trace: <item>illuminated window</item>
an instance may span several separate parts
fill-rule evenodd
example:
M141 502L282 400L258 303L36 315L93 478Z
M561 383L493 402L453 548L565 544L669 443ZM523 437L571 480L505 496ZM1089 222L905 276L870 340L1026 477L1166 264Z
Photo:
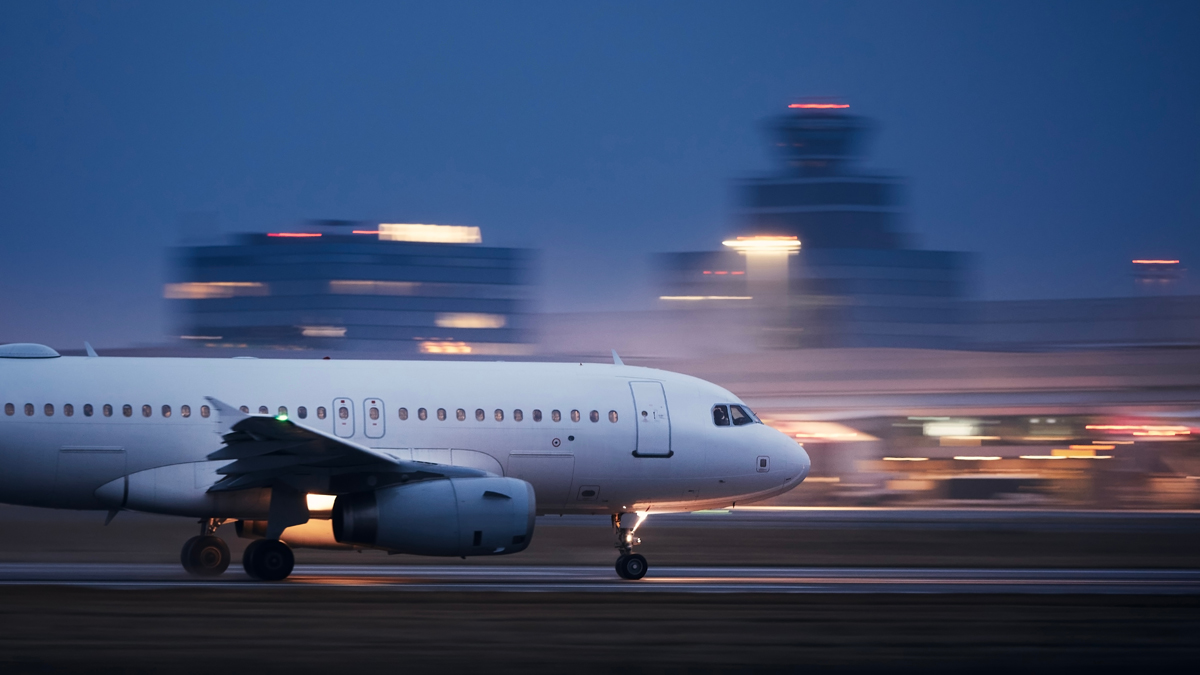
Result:
M521 409L515 409L513 412L513 421L519 422L523 420L523 413Z
M74 408L72 404L68 403L69 404L64 404L63 408L63 412L65 416L69 417L73 416L74 412Z
M466 417L466 411L460 408L456 410L456 419L459 421L465 421Z
M502 409L496 409L494 412L494 416L495 420L499 422L504 420L504 413Z
M368 415L371 420L378 420L380 416L379 408L373 406L369 408Z
M169 418L172 413L171 407L168 405L163 405L161 409L161 413L164 418Z
M243 405L239 407L239 410L243 413L248 414L249 410L248 406Z
M299 419L307 419L307 408L304 406L299 406L297 409L297 415Z
M24 412L26 416L34 416L34 406L30 403L26 403L24 406Z
M286 406L279 406L277 410L277 416L288 417L288 410Z
M257 282L190 282L186 283L169 283L164 286L164 297L170 299L184 299L197 300L269 295L269 288L266 284Z
M445 421L447 416L445 409L441 408L436 410L437 419L440 421Z
M185 418L189 418L191 414L191 409L189 405L183 404L180 408L180 412L181 416Z
M552 410L551 414L551 418L553 422L561 422L561 415L560 411L556 410Z
M401 407L398 411L399 420L404 421L408 419L408 412L407 408Z
M712 410L713 421L715 426L730 426L728 408L724 405L715 405Z
M481 422L485 420L486 415L483 409L476 409L475 414L476 420Z
M322 406L317 408L316 412L317 418L322 420L326 418L326 409Z
M15 413L15 408L14 404L10 403L5 403L5 414L8 416L13 416Z
M85 404L83 408L83 413L85 417L89 417L93 416L94 412L94 408L93 408L92 404Z
M55 415L55 409L53 404L48 403L44 405L44 412L45 416L49 417Z
M341 406L338 410L338 417L343 420L347 420L349 417L349 409L345 406Z
M532 420L535 422L542 422L542 413L540 409L534 409L532 412Z
M113 408L111 404L104 404L102 408L102 412L105 417L111 417L113 414Z
M200 409L200 413L202 418L208 418L210 415L210 409L208 405L202 405Z
M143 417L147 418L151 417L152 413L152 408L149 404L144 404L141 409Z
M122 407L122 413L124 417L132 417L133 411L133 407L129 404L124 404Z
M609 422L616 423L618 420L618 414L616 410L611 410L608 415Z
M571 421L576 423L580 421L581 417L579 410L572 410L570 414Z
M267 406L263 405L264 406L259 406L258 411L259 414L268 414L269 410Z
M418 409L417 414L419 420L423 421L427 419L427 410L423 407Z

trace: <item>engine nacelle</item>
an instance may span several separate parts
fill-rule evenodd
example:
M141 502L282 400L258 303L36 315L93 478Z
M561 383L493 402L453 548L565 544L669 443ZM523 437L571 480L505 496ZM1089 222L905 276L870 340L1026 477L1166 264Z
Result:
M480 477L430 480L337 497L332 513L333 535L339 543L380 548L399 553L435 556L469 556L508 554L524 550L531 541L535 520L535 496L531 484L515 478Z

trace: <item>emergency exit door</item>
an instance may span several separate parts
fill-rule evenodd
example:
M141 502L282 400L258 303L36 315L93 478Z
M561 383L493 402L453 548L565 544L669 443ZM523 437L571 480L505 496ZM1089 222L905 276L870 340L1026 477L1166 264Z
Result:
M664 390L660 382L630 382L634 400L637 429L637 437L635 455L641 457L670 457L673 453L671 447L671 436L669 414Z

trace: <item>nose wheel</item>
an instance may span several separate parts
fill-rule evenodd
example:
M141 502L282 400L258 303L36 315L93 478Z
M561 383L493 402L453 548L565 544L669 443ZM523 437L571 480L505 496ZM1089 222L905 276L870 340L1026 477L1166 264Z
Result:
M615 570L622 579L631 580L638 580L644 577L648 569L648 564L645 557L633 552L633 547L642 541L633 534L642 518L634 513L622 513L612 515L612 522L616 540L615 546L620 554L615 564Z

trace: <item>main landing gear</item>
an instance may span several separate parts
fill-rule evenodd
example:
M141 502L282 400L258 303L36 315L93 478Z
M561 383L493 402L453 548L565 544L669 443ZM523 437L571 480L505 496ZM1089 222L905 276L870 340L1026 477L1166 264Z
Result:
M247 574L254 579L264 581L278 581L287 578L293 570L294 564L294 556L292 551L286 543L276 539L256 539L246 549L243 555L243 566Z
M640 543L640 539L633 535L641 519L636 513L621 513L612 515L612 524L616 538L616 547L620 554L615 565L616 572L622 578L628 580L638 580L644 577L648 568L647 560L643 555L633 553L633 546Z
M225 520L209 518L200 521L201 529L200 535L189 539L184 545L181 551L181 564L190 575L204 578L220 576L230 565L230 550L223 540L214 535L216 530Z

